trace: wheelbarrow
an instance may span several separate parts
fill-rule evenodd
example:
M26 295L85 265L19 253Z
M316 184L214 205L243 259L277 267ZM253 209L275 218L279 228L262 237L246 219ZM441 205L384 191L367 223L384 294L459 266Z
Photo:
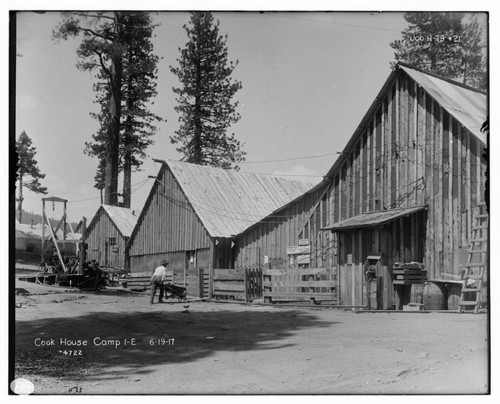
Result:
M167 299L172 298L172 299L176 298L179 302L184 301L186 301L186 288L169 283L164 283L163 286L165 294L165 299Z

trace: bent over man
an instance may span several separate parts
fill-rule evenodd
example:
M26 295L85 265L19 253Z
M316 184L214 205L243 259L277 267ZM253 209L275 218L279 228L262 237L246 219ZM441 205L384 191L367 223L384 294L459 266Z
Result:
M153 304L154 296L158 287L160 289L159 300L160 304L163 300L164 290L163 281L165 280L167 273L167 267L169 261L163 260L160 266L157 267L153 272L150 283L151 285L150 304Z

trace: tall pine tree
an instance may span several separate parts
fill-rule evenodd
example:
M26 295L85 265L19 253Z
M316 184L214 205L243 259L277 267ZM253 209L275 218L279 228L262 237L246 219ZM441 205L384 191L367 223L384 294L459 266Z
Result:
M105 135L106 139L104 156L105 180L105 188L104 203L111 205L117 205L118 199L119 138L121 109L121 92L123 65L124 33L124 26L128 18L127 14L122 12L73 12L65 13L65 17L58 27L53 31L53 37L65 39L78 36L82 33L83 38L77 50L77 54L80 60L76 67L85 71L97 71L106 77L110 88L108 101L109 119L106 123Z
M123 52L122 95L119 154L119 172L123 172L123 184L122 191L124 207L131 207L131 177L133 169L139 169L146 154L147 147L153 144L153 136L157 130L155 122L163 120L149 110L148 104L156 95L156 85L158 56L153 54L153 46L151 42L153 27L148 13L133 13L125 29L125 47ZM105 163L104 159L105 155L106 129L110 117L108 103L110 88L105 76L99 75L100 80L94 87L96 94L96 103L101 104L101 112L91 115L100 122L100 127L97 133L93 135L94 142L86 142L85 153L99 158L99 164L95 180L95 187L101 189L104 183L103 178Z
M32 145L32 141L24 130L16 143L17 161L17 174L16 179L19 185L18 192L18 198L19 222L22 223L22 219L23 190L24 187L35 193L47 194L47 188L42 186L39 180L44 178L46 174L42 174L38 167L38 163L35 158L36 154L36 148Z
M137 86L143 86L143 91L132 91L124 92L123 87L133 70L142 63L139 48L142 44L149 54L152 48L150 40L152 29L148 13L142 12L72 12L64 13L64 19L53 33L54 38L62 38L75 37L81 34L83 38L77 50L79 59L78 68L85 71L95 71L99 82L94 89L98 92L97 99L101 106L101 111L98 117L101 124L99 131L94 137L96 143L87 145L86 152L99 158L96 186L101 186L100 172L104 172L104 204L118 205L118 176L120 167L126 167L126 177L129 185L124 186L130 198L130 177L131 167L138 164L134 157L141 154L150 142L141 138L133 146L134 136L125 137L125 144L120 137L123 125L122 120L123 113L142 115L146 97L137 93L154 93L154 89L139 80ZM157 58L151 56L146 63L154 64L144 77L154 81ZM150 135L147 121L139 119L137 124L128 126L134 128L141 127ZM130 109L124 109L122 104L126 98L134 100L126 104ZM125 158L126 163L121 164L120 151ZM131 112L133 107L136 112Z
M178 105L174 108L179 114L180 127L170 139L173 144L181 143L177 151L183 154L187 162L224 168L230 168L239 162L244 161L245 152L241 149L242 145L233 134L226 134L229 127L239 121L240 116L236 111L238 104L233 98L237 91L242 88L241 82L232 79L231 75L239 62L228 61L227 36L219 35L219 21L214 22L213 15L209 12L192 12L189 25L184 25L188 38L185 48L179 49L181 56L177 60L179 67L170 67L171 72L177 76L182 86L173 89Z
M482 42L482 31L476 16L464 13L448 12L408 12L403 15L409 25L402 33L402 38L389 44L395 51L395 60L406 62L414 66L483 90L487 88L487 79L484 46Z

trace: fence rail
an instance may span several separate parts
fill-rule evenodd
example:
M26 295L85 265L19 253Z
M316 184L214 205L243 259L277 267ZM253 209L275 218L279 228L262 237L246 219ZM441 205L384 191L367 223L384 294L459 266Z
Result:
M206 269L199 269L197 279L199 296L203 298L234 300L249 302L263 297L266 302L281 300L308 300L312 302L321 301L337 301L338 297L337 282L337 268L276 269L240 268L238 269L214 269L210 271ZM149 285L151 273L135 273L120 281L123 286L128 288L145 290ZM173 282L171 274L168 279Z
M271 302L274 300L308 300L312 303L316 303L317 300L322 301L332 301L336 302L338 298L337 287L337 273L336 268L308 268L304 269L287 269L283 270L275 269L263 270L263 295L265 302Z
M258 268L242 268L238 269L212 269L212 297L216 299L222 299L246 301L250 301L262 297L262 270Z

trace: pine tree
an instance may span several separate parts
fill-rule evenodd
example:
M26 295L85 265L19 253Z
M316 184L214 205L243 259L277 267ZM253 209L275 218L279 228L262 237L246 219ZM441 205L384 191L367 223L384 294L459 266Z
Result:
M481 39L482 31L476 16L474 16L469 23L464 25L462 38L463 44L460 48L460 54L462 58L462 73L463 77L462 82L476 88L486 90L488 86L488 81L486 63L486 58L484 54L484 49L485 47Z
M142 161L146 156L145 151L153 142L152 138L157 129L154 123L163 120L148 109L147 103L156 96L157 63L159 58L153 54L153 46L151 40L153 27L148 13L136 13L131 16L126 27L124 36L126 45L123 52L122 91L122 97L119 152L119 172L123 172L123 207L131 207L131 175L133 169L138 169L142 165ZM101 124L97 133L93 135L94 142L86 142L85 153L98 158L99 163L94 186L100 190L103 185L102 175L105 164L104 160L106 137L106 129L110 118L108 104L110 89L109 84L102 75L98 76L99 81L94 87L96 94L96 103L100 104L101 108L100 112L91 114Z
M18 159L16 180L18 181L19 185L18 207L19 211L19 222L22 223L22 220L23 188L24 187L35 193L47 194L47 188L42 186L39 180L45 178L45 174L42 174L38 167L38 163L35 158L36 154L36 148L32 146L32 141L27 134L23 130L16 144L17 159Z
M440 75L480 89L486 90L486 68L484 50L484 46L481 42L482 32L476 17L469 18L465 13L446 12L408 12L403 15L409 25L402 33L402 39L389 44L395 51L395 60L406 62L416 67L433 72Z
M111 205L118 205L118 188L119 154L122 93L123 56L126 45L127 34L126 29L134 13L130 12L116 12L74 12L64 13L65 17L58 27L53 31L53 37L65 39L83 34L83 38L77 50L77 54L80 60L76 66L80 69L86 71L97 71L99 77L106 77L108 88L106 93L108 97L107 114L103 121L106 127L102 129L101 135L106 138L103 144L105 149L103 157L104 161L105 174L104 203Z
M181 143L176 150L184 155L187 162L224 168L231 168L233 164L244 161L245 152L241 150L242 144L238 141L233 133L229 135L226 133L230 126L239 121L240 115L235 111L239 103L232 100L237 91L242 88L241 82L232 79L231 75L239 62L228 61L227 36L219 35L219 21L215 22L210 12L191 12L190 25L183 25L189 39L184 49L179 49L181 56L177 60L179 67L170 67L171 72L177 76L183 87L173 88L178 105L174 108L179 114L180 127L170 139L173 144Z

